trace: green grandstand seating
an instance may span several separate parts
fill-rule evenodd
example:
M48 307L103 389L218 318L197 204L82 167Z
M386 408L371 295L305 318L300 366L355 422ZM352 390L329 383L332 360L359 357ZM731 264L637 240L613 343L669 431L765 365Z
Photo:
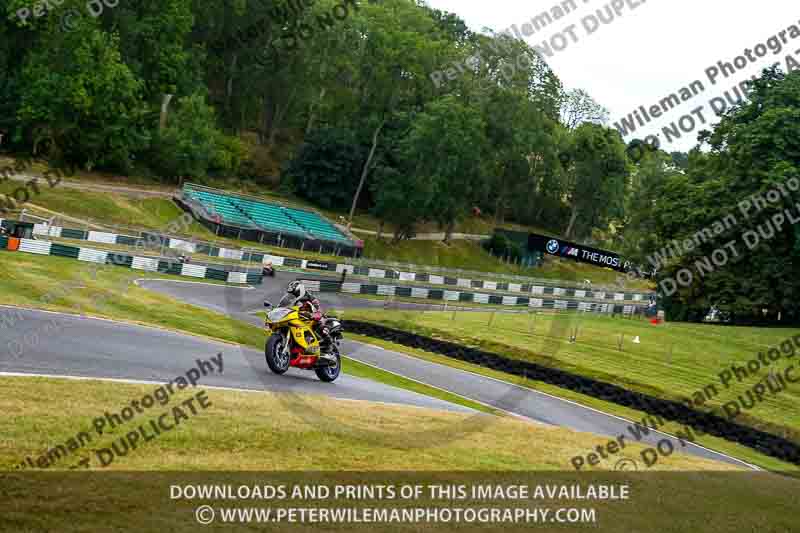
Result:
M275 204L219 193L205 189L197 189L189 184L184 186L185 194L212 209L225 220L235 225L251 225L255 224L267 230L314 237L321 240L345 243L351 243L337 228L316 213L299 209L288 208Z
M309 211L305 211L297 209L287 209L287 214L299 224L315 236L322 239L329 240L347 242L347 239L331 224L315 213Z
M205 191L200 191L189 189L187 194L209 207L218 214L225 220L237 225L245 225L249 226L253 224L253 221L247 217L245 213L241 212L226 198L228 197Z

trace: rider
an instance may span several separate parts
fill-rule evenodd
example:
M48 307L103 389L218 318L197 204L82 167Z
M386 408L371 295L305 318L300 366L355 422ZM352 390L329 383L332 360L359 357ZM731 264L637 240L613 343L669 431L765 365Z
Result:
M331 340L326 327L324 327L324 318L322 314L320 301L309 291L301 281L292 281L287 286L286 293L294 299L289 307L299 306L301 311L309 315L314 323L313 329L321 339L321 344L327 345ZM322 357L330 358L328 354L323 352Z

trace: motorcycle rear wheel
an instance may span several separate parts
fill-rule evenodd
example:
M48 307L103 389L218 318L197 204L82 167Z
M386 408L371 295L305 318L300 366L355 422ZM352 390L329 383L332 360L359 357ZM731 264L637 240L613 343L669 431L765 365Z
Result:
M316 368L315 372L320 380L324 382L333 382L338 378L341 370L341 357L337 346L333 345L331 350L336 359L336 364L332 366L328 366L320 368Z

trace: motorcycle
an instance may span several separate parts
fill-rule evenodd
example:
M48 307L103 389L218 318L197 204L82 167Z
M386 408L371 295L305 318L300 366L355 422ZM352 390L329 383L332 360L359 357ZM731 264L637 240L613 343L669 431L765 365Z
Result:
M265 277L269 276L270 277L275 277L275 270L271 262L267 263L266 263L262 269L262 276Z
M338 378L341 368L341 357L339 351L339 346L343 336L343 326L337 318L323 317L321 326L328 337L321 336L314 331L312 318L298 306L288 307L282 306L283 300L275 309L270 302L265 301L264 306L269 309L265 322L265 328L272 333L265 344L265 356L267 364L272 372L279 375L283 374L291 367L307 370L314 370L319 379L324 382L332 382ZM321 354L333 355L333 359L321 357Z

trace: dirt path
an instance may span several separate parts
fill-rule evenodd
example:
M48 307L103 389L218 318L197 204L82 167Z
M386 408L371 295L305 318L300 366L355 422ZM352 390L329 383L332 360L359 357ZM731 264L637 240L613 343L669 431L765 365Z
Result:
M457 240L470 240L479 241L491 238L491 235L470 234L458 233L453 233L450 239ZM442 241L445 235L442 231L439 233L421 233L412 238L411 240ZM357 228L352 228L351 231L355 233L370 235L377 235L376 231ZM390 233L384 232L384 236L391 235Z
M172 198L173 192L132 188L113 185L95 184L80 182L63 181L62 185L66 187L86 190L100 192L112 192L124 195L136 197L153 197Z

